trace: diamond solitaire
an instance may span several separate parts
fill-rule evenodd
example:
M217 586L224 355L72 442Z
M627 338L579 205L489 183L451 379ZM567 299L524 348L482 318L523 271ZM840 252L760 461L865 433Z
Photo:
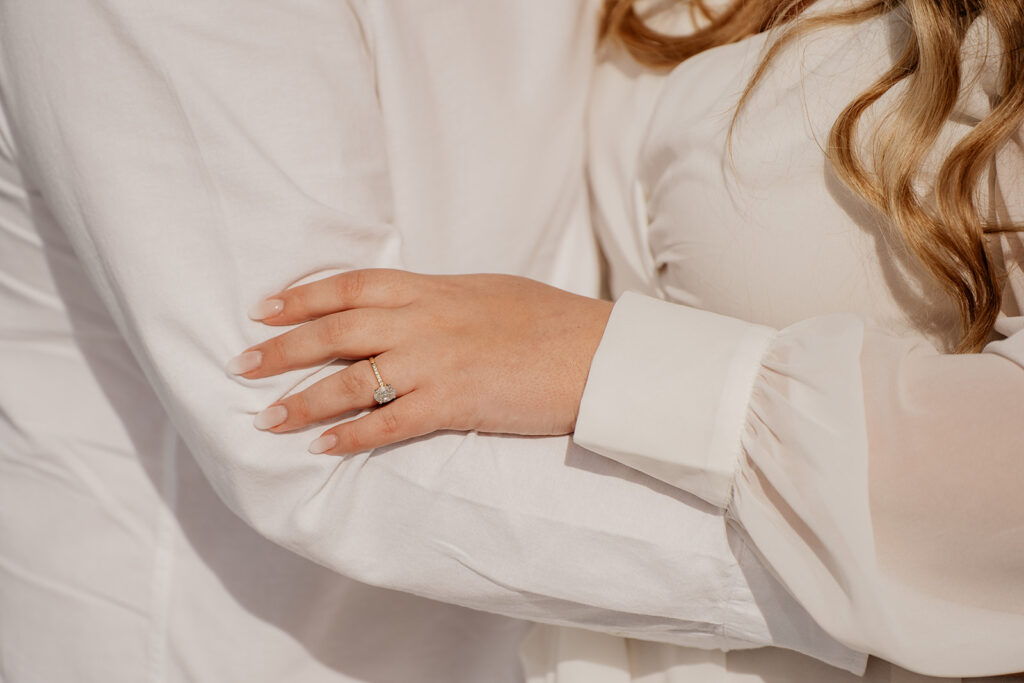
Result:
M396 395L393 385L387 384L381 386L374 391L374 398L378 404L385 404L395 399Z

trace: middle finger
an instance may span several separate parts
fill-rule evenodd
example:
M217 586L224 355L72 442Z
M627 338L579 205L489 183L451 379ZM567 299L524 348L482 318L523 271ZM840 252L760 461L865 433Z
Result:
M290 370L317 365L336 359L356 360L388 351L394 337L395 311L387 309L356 309L332 314L304 323L289 331L251 347L229 362L228 371L252 379L271 376Z

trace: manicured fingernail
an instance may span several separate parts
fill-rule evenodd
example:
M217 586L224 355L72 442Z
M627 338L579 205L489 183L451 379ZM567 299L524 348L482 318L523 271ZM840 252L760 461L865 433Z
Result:
M279 314L283 311L284 305L284 300L272 298L261 301L251 308L248 314L251 319L259 321Z
M227 371L232 374L241 375L254 370L259 367L262 361L262 352L258 351L247 351L231 359L226 366Z
M286 420L288 415L287 408L281 405L274 405L263 410L254 417L253 423L256 428L262 430L266 430L277 426L281 424Z
M333 448L337 445L338 441L337 437L331 433L320 437L312 442L309 447L309 452L313 454L321 454Z

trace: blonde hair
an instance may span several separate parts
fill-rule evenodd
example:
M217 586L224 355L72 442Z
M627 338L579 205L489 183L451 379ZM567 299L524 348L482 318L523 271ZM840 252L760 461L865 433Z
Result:
M888 217L892 229L958 306L963 330L956 352L977 352L988 340L1000 309L1003 274L985 250L985 233L1022 230L982 207L981 183L992 170L996 155L1024 123L1024 3L1019 0L869 0L842 11L808 15L803 14L816 0L734 0L722 9L714 12L701 0L679 0L703 18L704 26L688 36L668 36L649 27L635 10L636 0L606 0L600 35L618 39L639 62L656 67L671 67L709 48L735 42L764 31L780 28L739 101L738 113L781 50L799 36L826 26L857 23L890 12L900 11L909 29L906 45L890 69L841 111L830 132L827 154L836 174L850 189ZM923 165L960 97L965 40L969 28L983 13L1003 45L998 95L990 112L944 156L928 192L922 192ZM878 126L867 161L856 145L858 123L865 112L901 81L906 83Z

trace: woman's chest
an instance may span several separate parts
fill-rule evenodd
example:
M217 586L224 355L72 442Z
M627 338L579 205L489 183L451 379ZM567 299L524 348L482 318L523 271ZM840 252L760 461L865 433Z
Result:
M830 128L843 107L866 88L878 67L854 70L855 65L825 58L843 46L818 44L821 55L812 53L781 60L752 94L733 127L731 114L761 52L755 46L730 46L717 55L683 65L684 72L669 77L653 114L647 140L641 151L638 176L646 210L646 239L653 264L653 284L670 300L781 328L808 317L837 312L856 312L897 333L923 336L944 347L958 328L956 310L908 251L892 226L848 189L833 171L826 155Z

